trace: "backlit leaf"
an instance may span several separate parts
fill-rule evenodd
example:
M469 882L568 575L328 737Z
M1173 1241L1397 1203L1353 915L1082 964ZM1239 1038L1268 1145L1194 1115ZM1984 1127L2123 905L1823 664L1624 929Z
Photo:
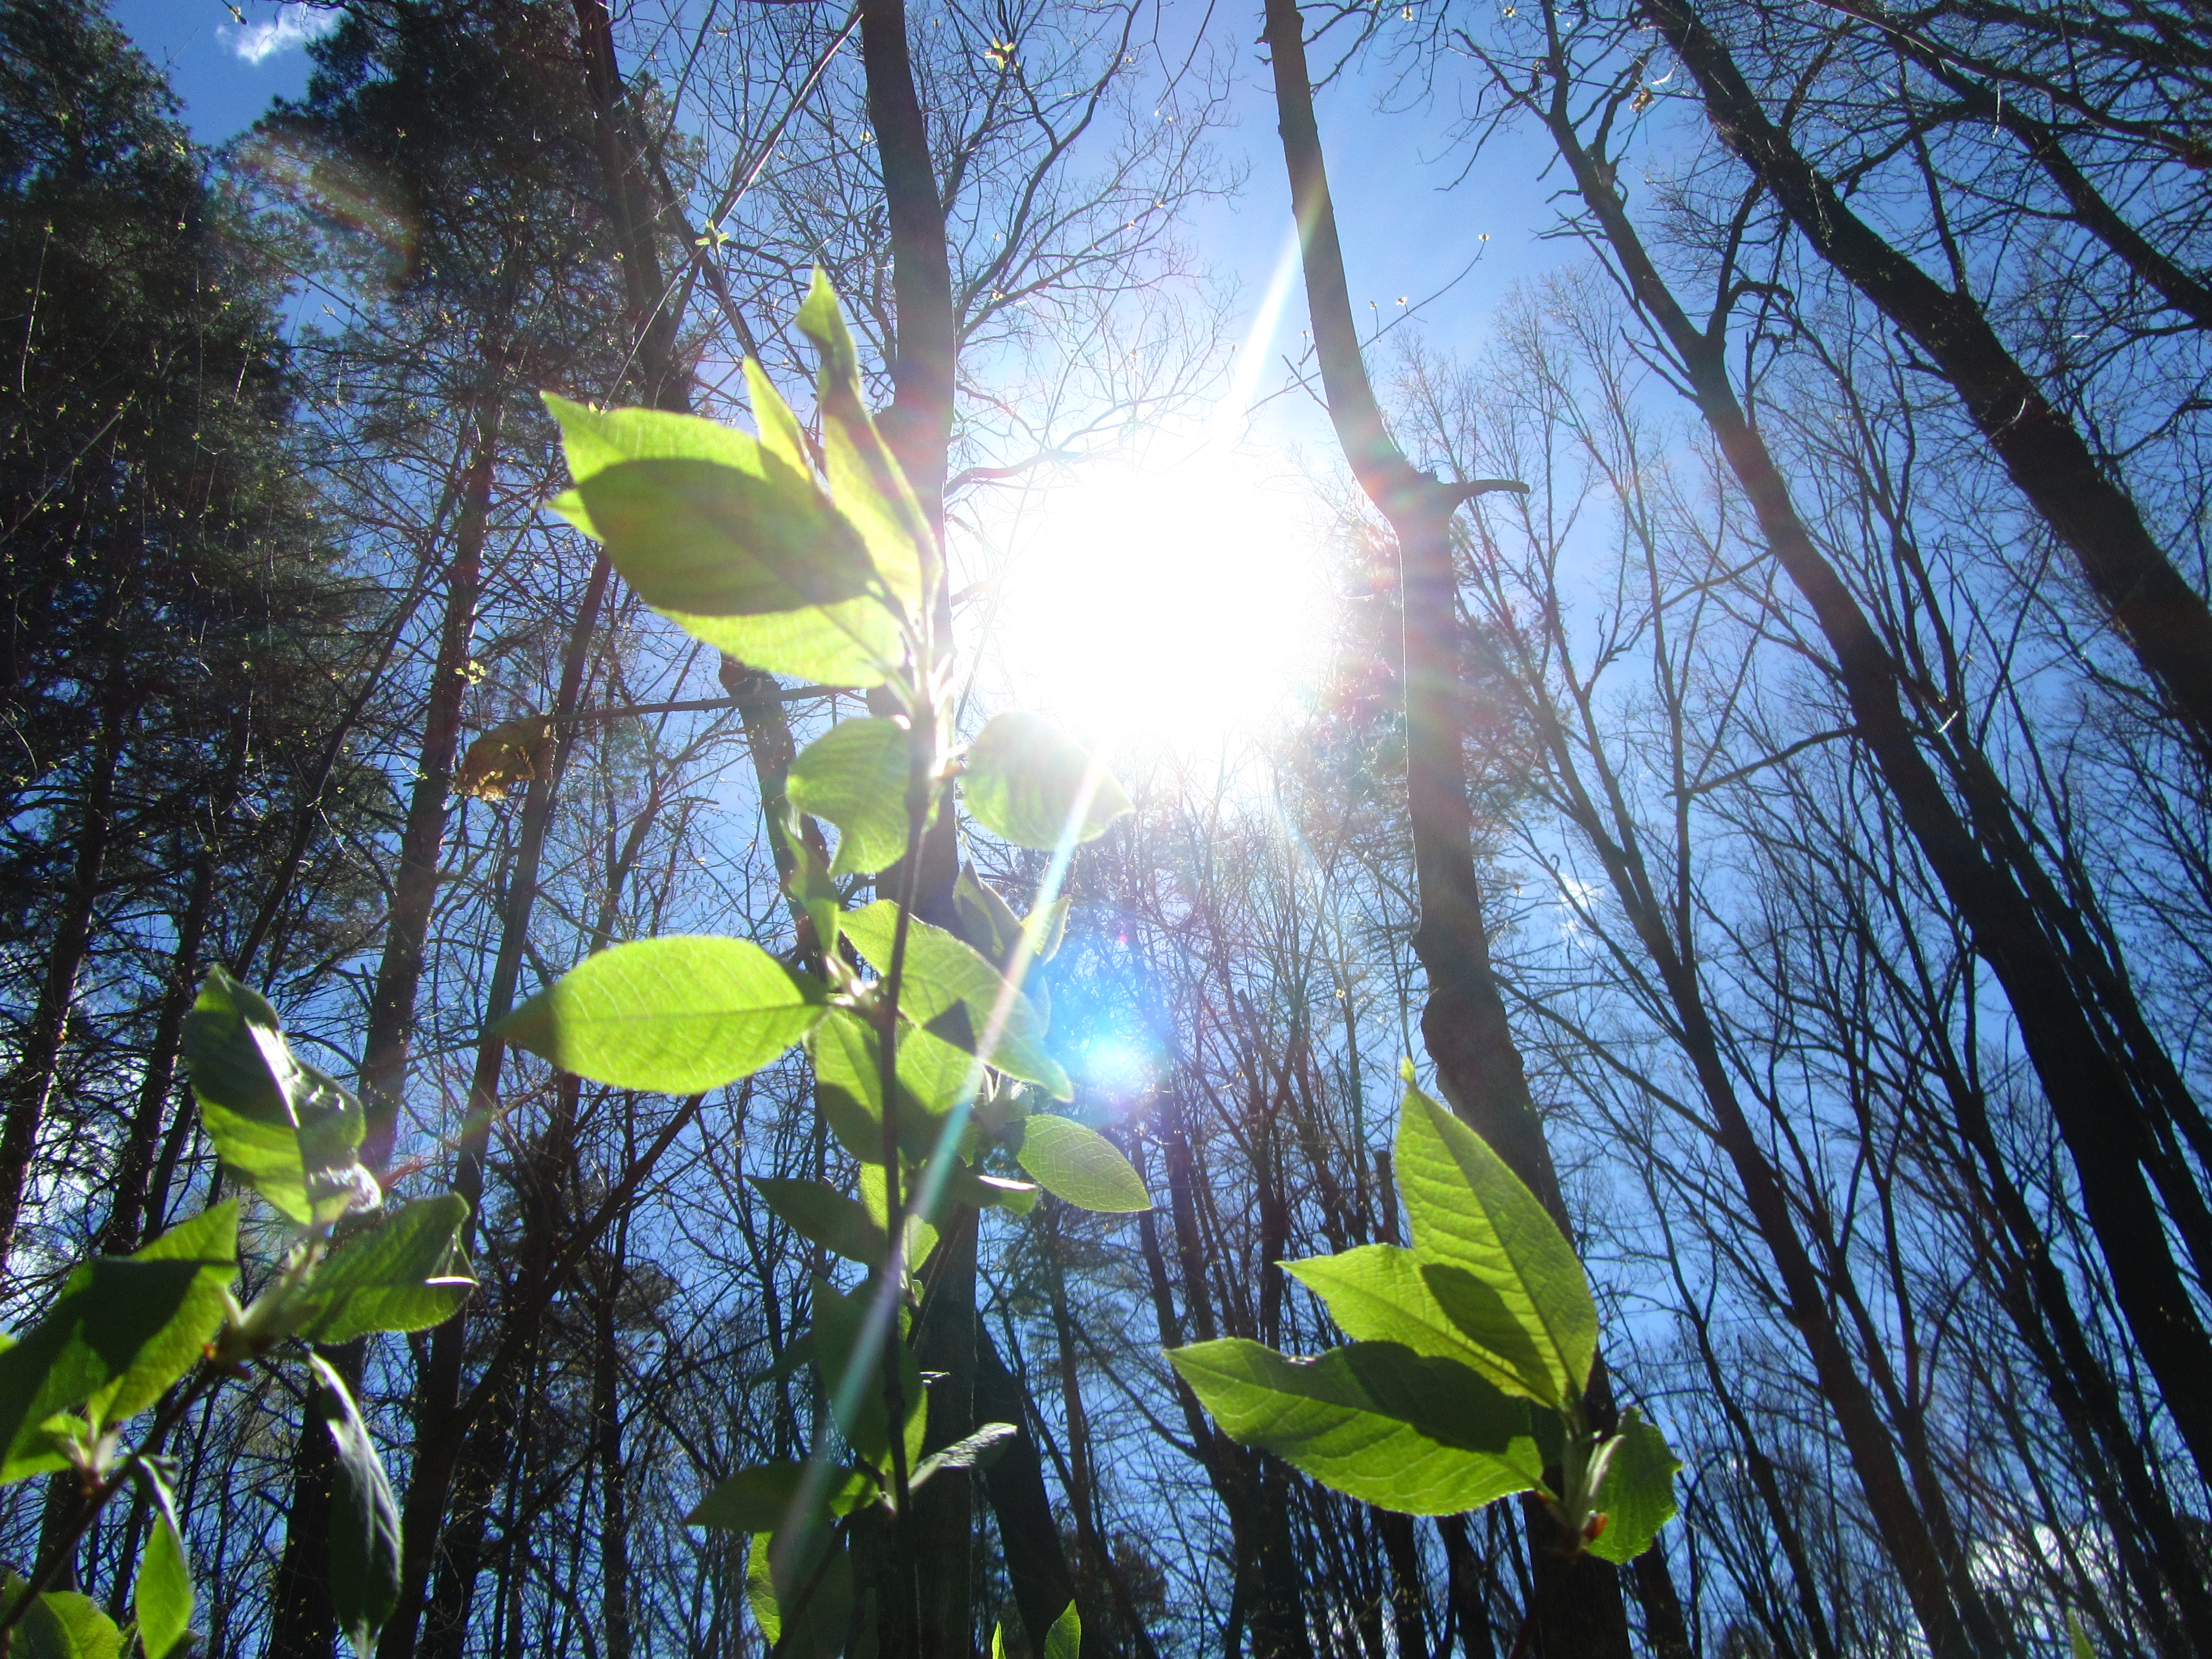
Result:
M1079 1659L1082 1623L1075 1601L1071 1601L1048 1632L1043 1645L1043 1659Z
M781 612L857 599L870 592L873 570L855 529L807 477L774 457L761 456L758 471L706 460L664 459L623 461L581 483L575 492L616 568L646 603L670 611L722 616Z
M1677 1512L1672 1477L1681 1466L1658 1429L1632 1409L1623 1413L1620 1427L1621 1443L1614 1450L1596 1497L1595 1507L1608 1517L1605 1528L1588 1547L1591 1553L1617 1564L1626 1564L1650 1546L1660 1530Z
M969 747L961 777L962 799L969 811L990 832L1019 846L1055 849L1064 838L1082 843L1103 834L1115 818L1133 810L1122 787L1093 757L1044 717L1022 711L994 716Z
M133 1586L133 1610L146 1659L166 1659L187 1638L195 1598L182 1542L172 1516L164 1511L156 1513Z
M955 937L916 918L909 927L901 1000L901 1013L956 1047L980 1054L997 1068L1048 1088L1058 1099L1072 1099L1073 1090L1064 1071L1042 1047L1043 1025L1036 1011L980 953ZM889 971L898 917L897 905L889 900L878 900L843 917L843 931L879 973ZM996 1029L996 1041L986 1042L987 1034Z
M1401 1106L1396 1146L1396 1168L1413 1231L1413 1251L1425 1267L1425 1280L1464 1336L1494 1356L1493 1381L1555 1406L1584 1389L1595 1353L1597 1316L1580 1262L1541 1205L1480 1136L1417 1089L1409 1089Z
M749 1534L769 1534L781 1529L789 1519L811 1466L804 1462L777 1462L739 1471L714 1486L685 1518L685 1524ZM872 1484L860 1473L834 1469L823 1471L825 1483L817 1505L817 1512L842 1516L866 1498Z
M119 1659L123 1634L112 1620L86 1595L71 1591L48 1591L35 1599L14 1629L10 1659ZM12 1607L27 1586L25 1580L11 1571L0 1577L0 1606Z
M805 1036L823 1014L827 991L809 975L787 969L749 940L709 936L670 936L623 945L596 954L519 1007L495 1029L505 1039L540 1055L560 1069L615 1086L685 1094L718 1088L761 1069Z
M329 1528L331 1602L342 1628L360 1659L372 1659L377 1634L397 1605L400 1591L401 1517L391 1483L343 1378L318 1353L307 1357L320 1384L311 1407L322 1419L337 1449L337 1462L332 1478Z
M58 1413L81 1411L95 1433L121 1422L150 1405L195 1364L227 1314L227 1291L236 1275L237 1203L230 1200L170 1230L128 1258L100 1258L75 1268L46 1318L0 1353L0 1483L64 1466L40 1425Z
M905 653L905 636L898 619L872 596L808 609L748 616L710 616L666 608L661 613L693 636L719 651L761 670L829 685L868 688L881 684L900 670Z
M1024 1170L1045 1189L1077 1207L1097 1212L1119 1213L1149 1210L1152 1206L1142 1180L1119 1150L1098 1133L1069 1118L1039 1115L1024 1120L1022 1140L1015 1154Z
M906 1454L909 1468L919 1462L926 1416L926 1397L915 1352L901 1339L895 1320L874 1346L863 1343L877 1280L872 1275L848 1297L818 1278L813 1284L815 1359L838 1426L858 1457L880 1467L887 1460L890 1444L881 1347L886 1342L896 1352L906 1414Z
M372 1333L417 1331L437 1325L453 1314L476 1286L458 1237L469 1216L468 1204L459 1194L448 1194L406 1204L364 1232L346 1238L318 1267L293 1304L299 1334L330 1346Z
M1502 1367L1492 1354L1470 1344L1430 1290L1419 1259L1412 1251L1386 1244L1373 1244L1322 1257L1284 1263L1284 1269L1322 1298L1337 1325L1354 1341L1395 1341L1425 1356L1451 1359L1471 1366L1503 1387Z
M884 1154L879 1048L875 1032L855 1013L833 1009L811 1034L809 1044L815 1060L817 1103L840 1142L860 1162L880 1164ZM973 1055L915 1027L905 1027L900 1034L896 1066L900 1146L904 1157L919 1164L933 1155L953 1109L974 1097L981 1079L981 1065Z
M842 832L830 871L832 876L873 872L885 868L905 854L909 828L906 797L910 766L911 737L904 723L885 717L842 721L807 746L792 763L787 784L788 799L801 811L836 824Z
M354 1207L373 1207L380 1196L376 1184L355 1156L366 1129L360 1103L326 1074L298 1060L287 1044L273 1007L220 967L210 970L185 1021L181 1046L204 1124L222 1162L287 1218L301 1226L333 1220Z
M1540 1484L1541 1468L1526 1407L1499 1392L1474 1372L1447 1360L1423 1357L1396 1343L1355 1343L1310 1360L1292 1360L1245 1339L1226 1339L1170 1351L1167 1356L1226 1433L1241 1443L1276 1454L1321 1481L1354 1498L1411 1514L1453 1514Z
M887 1247L884 1232L860 1202L836 1192L823 1183L807 1180L752 1177L750 1183L760 1192L772 1211L802 1237L845 1258L871 1267L882 1265Z

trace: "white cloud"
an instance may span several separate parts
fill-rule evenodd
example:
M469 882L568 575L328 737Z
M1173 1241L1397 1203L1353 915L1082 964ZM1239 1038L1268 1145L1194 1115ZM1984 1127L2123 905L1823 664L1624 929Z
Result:
M340 12L301 3L300 0L290 0L278 7L273 20L252 23L230 22L219 26L220 36L237 58L256 66L273 55L288 52L331 31L342 19Z

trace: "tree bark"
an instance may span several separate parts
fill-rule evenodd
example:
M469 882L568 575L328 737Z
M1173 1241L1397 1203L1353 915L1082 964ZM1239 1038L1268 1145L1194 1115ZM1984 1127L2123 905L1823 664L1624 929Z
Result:
M1428 981L1420 1027L1447 1104L1492 1145L1562 1225L1569 1227L1557 1176L1491 966L1481 894L1472 854L1473 828L1462 744L1462 635L1449 526L1459 505L1491 484L1447 485L1412 466L1388 434L1361 357L1318 132L1297 0L1267 0L1267 30L1282 143L1299 234L1312 331L1328 410L1341 448L1364 491L1390 525L1399 547L1407 708L1407 793L1420 915L1412 941ZM1626 1659L1630 1639L1619 1576L1613 1565L1582 1553L1545 1505L1523 1504L1536 1589L1533 1650L1546 1659ZM1610 1403L1593 1396L1594 1420L1605 1421Z
M89 947L95 913L114 831L115 788L123 744L123 712L112 706L104 712L76 823L76 842L59 916L55 922L39 992L17 1064L8 1080L6 1118L0 1127L0 1273L3 1273L19 1228L40 1136L53 1089L78 982Z

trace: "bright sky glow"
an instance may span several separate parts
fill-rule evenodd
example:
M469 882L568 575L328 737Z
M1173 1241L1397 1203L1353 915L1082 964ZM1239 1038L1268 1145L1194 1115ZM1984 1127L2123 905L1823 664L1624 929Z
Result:
M1219 452L1167 467L1113 466L1051 496L1005 587L997 629L1017 696L1109 752L1125 744L1200 744L1265 720L1308 675L1322 641L1323 614L1312 497L1297 479L1269 476L1259 462Z
M1237 441L1297 274L1296 239L1282 249L1228 380L1195 441L1163 457L1090 462L1078 483L1046 492L1005 582L995 629L1018 702L1058 716L1105 755L1134 744L1188 750L1265 724L1310 677L1323 646L1326 608L1318 496L1283 456L1263 460Z

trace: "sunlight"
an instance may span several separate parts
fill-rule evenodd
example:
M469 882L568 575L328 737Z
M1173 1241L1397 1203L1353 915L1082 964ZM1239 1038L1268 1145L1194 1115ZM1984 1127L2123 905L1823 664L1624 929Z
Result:
M1188 750L1266 723L1310 676L1322 643L1323 592L1315 498L1303 479L1267 472L1253 459L1217 447L1201 457L1157 470L1123 465L1091 474L1078 487L1051 492L1005 587L1000 623L1012 693L1027 705L1054 714L1107 753L1136 743Z

